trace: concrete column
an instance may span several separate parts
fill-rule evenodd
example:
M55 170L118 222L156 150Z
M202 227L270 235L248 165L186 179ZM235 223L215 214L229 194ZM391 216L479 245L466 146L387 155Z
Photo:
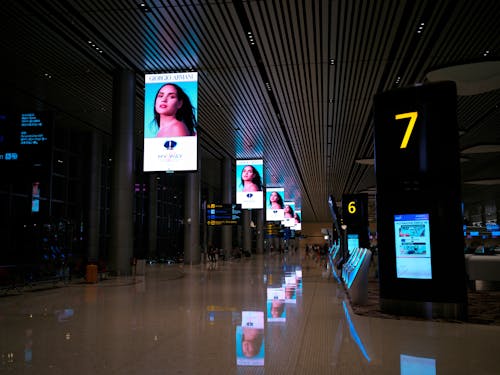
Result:
M258 209L260 210L256 210L256 228L257 232L256 241L256 253L261 255L264 251L264 209Z
M232 204L232 160L228 158L223 160L222 186L223 194L223 204ZM232 246L232 226L224 225L222 228L222 248L225 254L225 258L228 259L231 252Z
M113 147L111 199L111 212L110 216L111 226L111 239L109 252L110 256L110 271L117 275L131 275L131 259L133 255L133 205L134 133L135 85L135 74L131 71L121 70L116 72L113 83L113 119L112 123Z
M88 230L88 248L87 253L88 259L97 261L99 257L99 240L100 214L99 210L101 205L101 186L102 140L101 135L94 131L91 135L90 165L89 184Z
M147 253L149 258L153 258L157 257L157 243L158 223L157 219L158 213L158 204L157 175L153 173L149 175L148 188L149 195L148 208L148 249Z
M251 253L251 229L250 225L251 219L251 211L247 209L243 209L242 212L242 217L241 219L242 223L243 251L246 253Z
M184 229L184 264L195 265L200 264L201 260L200 231L200 171L189 173L186 176L185 192Z

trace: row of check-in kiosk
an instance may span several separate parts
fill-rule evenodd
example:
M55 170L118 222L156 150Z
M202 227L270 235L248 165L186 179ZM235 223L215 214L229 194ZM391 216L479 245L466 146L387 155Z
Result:
M365 248L360 248L346 249L342 252L340 240L331 246L329 250L329 259L332 272L344 285L350 297L352 303L358 305L363 305L367 303L368 299L368 278L370 265L372 254L370 250Z

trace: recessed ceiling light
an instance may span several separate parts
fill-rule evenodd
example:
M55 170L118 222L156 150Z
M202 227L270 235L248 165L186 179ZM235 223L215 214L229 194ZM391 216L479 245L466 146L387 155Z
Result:
M374 159L372 158L368 159L358 159L354 161L358 164L365 165L374 165Z
M481 180L478 180L464 181L465 184L478 185L484 185L488 186L495 185L500 185L500 179L485 179Z
M493 144L487 145L488 144L484 144L482 145L478 145L467 148L461 151L462 154L468 154L487 153L493 153L500 152L500 145Z

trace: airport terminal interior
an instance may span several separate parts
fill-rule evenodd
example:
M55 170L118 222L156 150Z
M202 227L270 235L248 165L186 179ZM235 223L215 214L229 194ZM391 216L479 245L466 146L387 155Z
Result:
M500 43L500 2L461 0L423 1L303 0L6 0L0 2L0 216L0 374L14 374L430 374L499 374L498 340L500 336Z

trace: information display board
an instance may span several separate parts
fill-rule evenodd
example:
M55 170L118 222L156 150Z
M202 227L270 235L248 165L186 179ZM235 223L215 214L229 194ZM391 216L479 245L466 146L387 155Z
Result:
M241 205L237 204L212 204L207 204L207 225L236 225L240 224L241 218Z

